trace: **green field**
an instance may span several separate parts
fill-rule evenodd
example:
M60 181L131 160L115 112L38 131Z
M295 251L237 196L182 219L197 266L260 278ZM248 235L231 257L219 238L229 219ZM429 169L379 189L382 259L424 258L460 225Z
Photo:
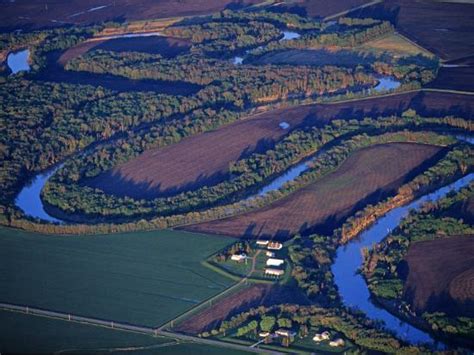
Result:
M158 326L229 286L233 281L201 265L201 261L218 250L235 241L235 239L170 231L132 233L103 236L63 237L34 234L0 227L0 302L28 305L68 313L147 326Z
M115 330L88 325L28 315L14 312L0 311L0 353L51 353L55 352L76 353L107 353L112 352L116 353L149 354L201 354L216 355L224 353L234 355L248 354L241 351L191 343L180 343L171 338L157 337Z
M50 353L68 349L86 350L111 349L134 347L149 347L174 342L174 340L160 337L153 337L145 335L113 330L105 328L46 318L6 311L0 311L0 353Z

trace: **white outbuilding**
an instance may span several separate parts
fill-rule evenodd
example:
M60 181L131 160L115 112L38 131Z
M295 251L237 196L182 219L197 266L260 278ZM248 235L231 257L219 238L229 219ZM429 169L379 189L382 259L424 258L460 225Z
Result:
M266 261L266 265L269 266L277 266L277 267L282 265L283 263L284 265L284 260L282 259L270 258Z

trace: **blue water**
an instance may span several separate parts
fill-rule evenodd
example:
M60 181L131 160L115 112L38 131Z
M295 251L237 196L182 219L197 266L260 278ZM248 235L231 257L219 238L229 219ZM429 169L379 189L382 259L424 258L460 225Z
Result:
M47 181L57 170L61 166L58 166L34 177L29 184L22 189L15 201L15 205L23 211L28 216L50 222L55 223L62 223L62 221L51 216L45 211L40 197L41 191Z
M284 121L280 123L279 126L281 128L285 130L289 128L291 126L286 122Z
M332 269L335 278L335 282L345 305L356 308L366 313L369 318L383 321L388 329L393 331L401 338L413 344L428 343L438 347L442 344L436 342L429 334L416 328L394 316L387 311L373 304L370 299L370 294L364 279L357 271L361 266L363 260L361 250L364 248L370 248L375 244L381 241L388 235L390 231L397 227L410 210L417 209L424 203L428 201L438 200L452 190L458 190L467 185L474 180L474 174L471 174L449 185L422 197L408 205L394 209L381 218L373 225L363 232L359 237L348 244L339 248Z
M237 57L234 57L232 61L233 61L234 64L239 65L243 63L243 59L245 58L239 56L235 56Z
M297 39L298 38L302 36L299 33L290 31L283 31L283 38L281 39L282 41L287 40Z
M30 69L29 61L30 51L27 49L24 50L18 51L19 52L10 53L7 58L7 64L10 69L12 71L12 75L22 71L29 71Z
M378 84L372 89L369 91L374 91L379 93L381 92L385 92L391 90L396 89L400 86L400 82L393 78L393 77L385 76L387 77L382 77L378 78Z

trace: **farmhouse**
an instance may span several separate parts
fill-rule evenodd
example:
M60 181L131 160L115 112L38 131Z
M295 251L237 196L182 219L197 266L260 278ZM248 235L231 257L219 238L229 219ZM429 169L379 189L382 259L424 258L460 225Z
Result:
M329 342L329 346L334 347L341 347L345 345L345 343L343 339L339 338L333 341Z
M280 259L273 258L269 258L266 262L266 265L269 266L281 266L284 262L284 260Z
M267 248L270 250L280 250L284 247L283 246L281 243L275 242L269 242Z
M231 260L234 261L240 262L244 261L247 257L246 254L242 254L244 253L240 254L235 254L231 256Z
M329 340L330 336L330 333L327 331L325 331L321 333L316 333L314 337L313 336L313 341L317 342L326 341L324 340Z
M269 244L269 240L258 240L257 239L256 244L260 246L265 246Z
M275 269L271 268L266 268L265 270L265 274L271 276L282 276L284 274L284 270Z

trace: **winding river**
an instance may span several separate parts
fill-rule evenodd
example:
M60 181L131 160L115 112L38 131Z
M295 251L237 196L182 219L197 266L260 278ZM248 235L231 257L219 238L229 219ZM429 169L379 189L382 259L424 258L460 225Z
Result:
M430 336L430 334L412 326L372 303L369 291L363 277L357 272L362 264L361 248L368 248L384 239L390 231L397 227L410 210L419 208L424 202L440 199L451 191L467 186L474 178L474 173L466 176L449 185L424 196L407 205L393 209L373 225L361 233L359 237L348 244L339 248L332 269L341 296L345 305L356 308L366 313L369 318L376 320L383 321L388 329L396 333L398 337L412 344L419 344L424 343L436 348L444 347L444 344L438 342ZM22 189L15 201L16 206L29 216L53 223L65 223L46 212L40 197L41 191L47 181L62 165L58 165L34 177L29 184ZM310 162L324 150L320 150L316 154L294 166L282 175L276 178L265 186L255 195L247 199L251 199L279 189L286 183L294 179L310 168ZM457 139L473 143L472 136L458 134ZM281 129L288 129L285 125L281 124Z
M401 338L413 344L427 343L437 348L444 346L437 342L426 332L420 330L401 320L385 310L375 305L370 299L370 294L364 279L358 272L363 260L361 250L381 241L388 235L390 231L397 227L410 210L417 209L425 202L440 199L453 190L458 190L468 185L474 178L474 172L443 188L422 197L407 205L393 209L373 225L360 234L358 238L339 248L332 269L339 292L347 306L356 308L366 313L369 318L383 321L388 329L394 332Z

